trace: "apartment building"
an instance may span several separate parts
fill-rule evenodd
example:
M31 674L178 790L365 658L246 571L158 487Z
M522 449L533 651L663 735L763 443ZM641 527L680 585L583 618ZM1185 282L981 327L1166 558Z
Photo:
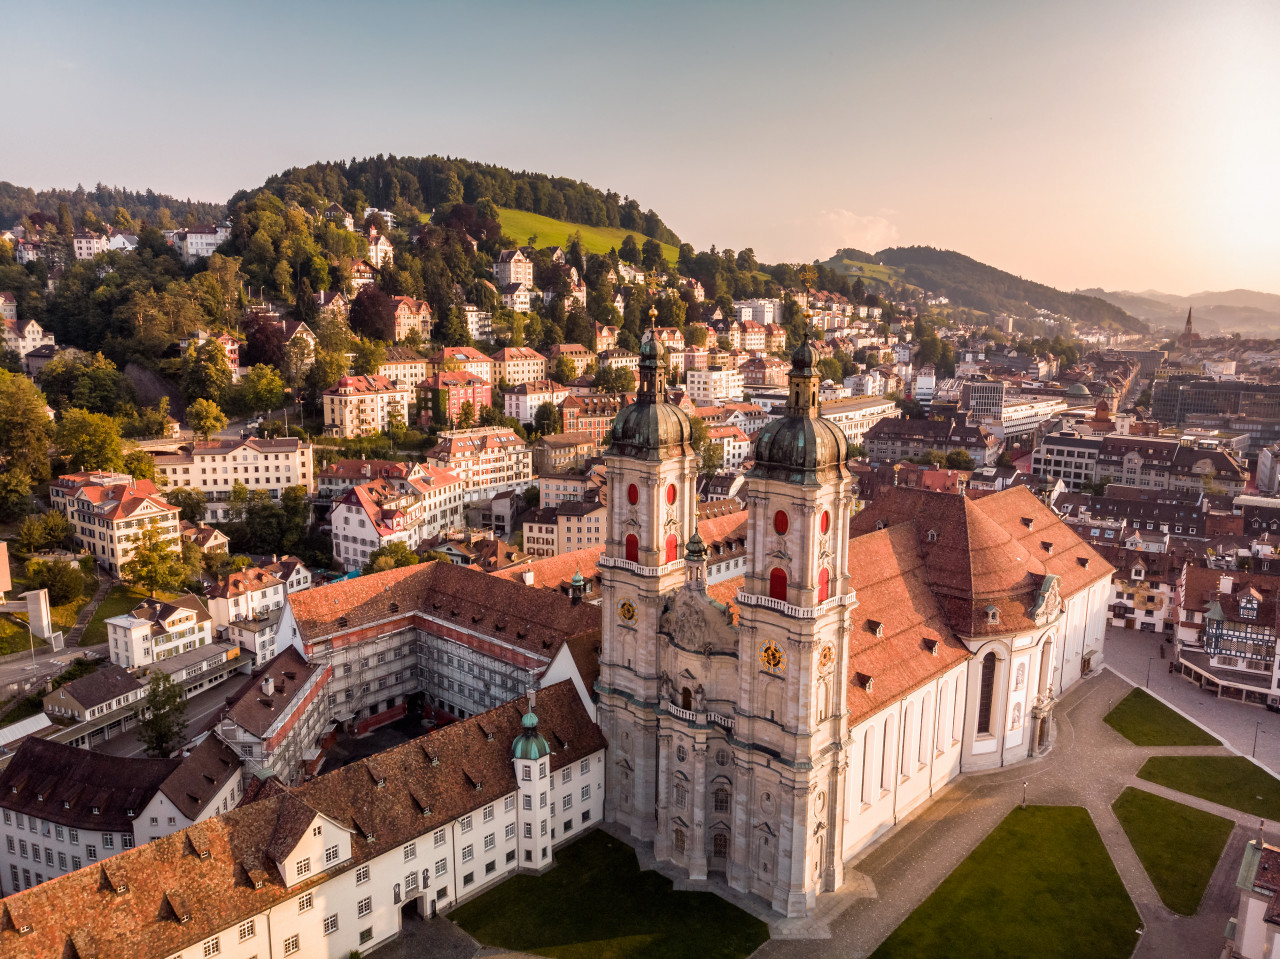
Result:
M443 370L464 370L490 383L495 382L493 361L487 356L473 347L446 347L428 358L427 376Z
M897 462L904 459L921 457L931 452L947 454L957 450L967 453L979 467L995 465L1003 446L985 427L969 423L961 416L948 419L885 419L876 423L864 436L863 441L868 458L875 462Z
M384 377L394 385L400 387L416 387L427 378L428 360L410 347L398 346L386 347L384 361L376 370L377 375ZM397 331L397 339L403 339Z
M477 306L466 303L463 307L463 318L469 333L473 340L487 341L492 339L492 312L480 310Z
M1116 482L1124 485L1160 489L1221 491L1233 495L1243 494L1248 478L1247 469L1230 453L1220 448L1203 448L1174 439L1113 435L1103 436L1097 459L1096 472L1098 481Z
M720 446L722 450L722 467L727 470L739 470L747 460L753 456L751 440L736 426L728 425L708 426L708 443Z
M588 432L598 445L604 445L611 434L613 422L620 410L632 401L633 394L609 393L589 393L591 394L567 396L560 404L564 432Z
M164 501L150 480L136 480L129 474L92 472L63 475L50 484L51 503L68 517L74 529L75 548L89 552L97 564L114 577L119 577L122 567L132 556L132 543L144 528L155 523L161 528L163 540L173 540L176 549L180 538L179 511Z
M521 438L508 428L496 426L464 430L442 431L439 435L440 441L425 457L441 468L461 478L466 483L466 503L477 502L503 492L522 492L533 480L532 451Z
M573 365L574 377L583 376L588 367L597 362L597 355L581 344L572 343L554 345L549 352L547 363L548 375L555 370L560 358L567 358Z
M126 669L146 668L159 661L179 655L210 643L213 638L213 618L197 597L188 594L171 601L148 597L128 613L106 619L110 661Z
M460 477L446 470L435 467L419 467L414 475L406 479L378 479L349 488L336 501L331 514L335 558L349 571L363 567L372 552L395 541L402 542L411 549L416 549L421 543L465 525L466 484Z
M881 397L852 397L819 404L821 415L839 427L846 436L850 446L863 444L868 431L880 421L899 418L900 414L895 402Z
M413 392L412 388L395 386L383 376L344 376L322 395L326 435L348 438L381 433L388 430L392 422L407 423Z
M1060 431L1045 437L1033 453L1031 472L1053 480L1060 480L1072 492L1079 492L1084 485L1094 483L1097 472L1097 462L1102 443L1102 436L1086 436L1074 431Z
M539 471L537 478L540 505L544 507L554 507L568 501L580 500L597 495L603 489L604 483L603 471L597 468L585 473Z
M500 251L499 255L494 264L495 283L499 288L514 284L521 284L531 289L534 285L533 266L531 259L518 249Z
M56 347L53 334L45 332L41 325L34 319L18 320L15 315L3 317L3 347L15 353L23 360L33 351L43 346ZM7 302L14 304L12 294L3 294L11 299Z
M571 396L570 388L548 379L522 382L503 396L504 414L513 417L522 423L532 423L538 407L547 402L558 406Z
M527 347L506 347L494 353L492 358L494 382L499 383L504 381L511 386L542 380L548 375L546 358L537 351Z
M416 331L424 340L430 338L433 328L433 314L427 302L404 296L391 297L394 308L394 338L398 342L407 338L410 332Z
M265 490L276 501L288 487L303 486L309 494L316 489L312 445L293 436L273 439L252 438L236 440L200 441L183 445L173 452L153 452L157 477L165 487L189 487L202 490L207 495L206 520L216 522L228 520L227 501L236 483L243 483L250 491Z
M710 367L705 370L687 370L686 375L686 391L691 399L698 405L715 405L721 401L737 401L742 399L744 388L743 374L738 368L718 367Z
M433 423L439 427L460 423L464 404L470 403L472 407L472 423L477 419L482 407L491 406L492 388L488 381L466 370L442 370L423 380L417 387L419 414L419 425L425 427Z
M317 491L321 499L331 499L360 484L379 478L400 482L424 475L422 466L416 463L383 460L343 459L329 464L321 469L317 478Z
M75 258L79 260L91 259L98 254L107 252L109 248L109 240L107 236L87 231L77 231L73 237L73 247Z

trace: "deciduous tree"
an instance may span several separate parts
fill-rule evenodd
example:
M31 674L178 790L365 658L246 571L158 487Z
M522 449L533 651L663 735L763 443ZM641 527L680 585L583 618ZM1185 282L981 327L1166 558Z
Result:
M201 398L191 403L187 409L187 420L188 424L195 434L206 440L227 427L228 419L217 404L207 399Z
M185 734L187 705L182 684L173 680L167 672L157 669L152 671L144 701L144 710L138 725L138 736L148 754L154 757L166 758L181 744Z
M181 486L165 491L164 498L172 506L178 508L180 520L194 524L200 523L204 520L206 495L202 489Z
M385 546L378 548L371 553L368 561L363 568L362 572L366 574L414 565L420 563L420 557L404 543L399 541L393 541Z
M46 399L29 379L0 370L0 465L5 469L21 468L36 482L50 478L49 448L53 433L53 426L46 412Z
M123 467L123 460L119 422L107 415L73 408L64 412L56 430L55 442L66 461L69 472L90 470L117 471Z
M165 538L166 533L161 523L153 519L135 535L132 557L121 566L121 577L124 581L147 589L152 595L161 590L173 590L179 587L183 580L181 557L175 540Z

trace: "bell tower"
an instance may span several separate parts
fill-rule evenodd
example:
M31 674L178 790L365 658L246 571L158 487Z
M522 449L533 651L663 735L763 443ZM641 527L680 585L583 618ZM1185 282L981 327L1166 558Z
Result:
M803 915L813 904L817 892L838 888L842 877L840 824L833 815L845 784L841 763L847 677L846 633L849 608L857 602L849 587L848 533L853 501L853 479L846 465L848 443L840 428L820 416L817 352L807 336L792 357L787 403L782 416L765 425L757 438L755 464L748 477L748 567L738 599L740 609L738 738L775 749L782 760L752 776L756 806L770 798L779 808L772 900L774 908L788 915ZM749 863L751 850L743 847L735 862Z
M650 309L651 326L641 341L637 400L619 412L611 431L611 444L605 455L609 487L606 544L598 563L602 584L603 631L599 686L601 725L610 744L605 817L627 825L634 836L649 841L654 835L657 781L655 773L658 731L657 711L661 682L658 631L665 598L685 582L685 544L697 530L696 493L698 458L692 447L692 426L688 414L667 400L667 357L653 327L656 310Z

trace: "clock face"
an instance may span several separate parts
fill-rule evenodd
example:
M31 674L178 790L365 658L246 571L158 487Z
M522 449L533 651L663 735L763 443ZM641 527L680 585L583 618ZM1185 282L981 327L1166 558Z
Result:
M637 610L635 605L631 599L624 599L619 602L617 609L620 619L628 623L633 623L637 615Z
M761 644L759 652L759 660L761 668L765 671L776 675L780 674L785 670L786 662L786 654L774 641L768 640Z
M830 668L834 661L834 651L832 646L828 645L823 647L819 655L818 662L819 669L824 671Z

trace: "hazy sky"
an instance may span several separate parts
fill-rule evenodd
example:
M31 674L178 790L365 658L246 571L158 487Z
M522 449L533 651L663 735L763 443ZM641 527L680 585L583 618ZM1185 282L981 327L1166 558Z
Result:
M823 259L840 246L936 245L1062 288L1158 289L1176 293L1243 287L1280 290L1280 2L1065 2L657 2L275 3L37 4L0 0L0 22L15 69L0 104L0 178L36 188L102 182L218 201L290 165L373 154L446 154L578 178L635 197L696 247L752 247L762 261Z

